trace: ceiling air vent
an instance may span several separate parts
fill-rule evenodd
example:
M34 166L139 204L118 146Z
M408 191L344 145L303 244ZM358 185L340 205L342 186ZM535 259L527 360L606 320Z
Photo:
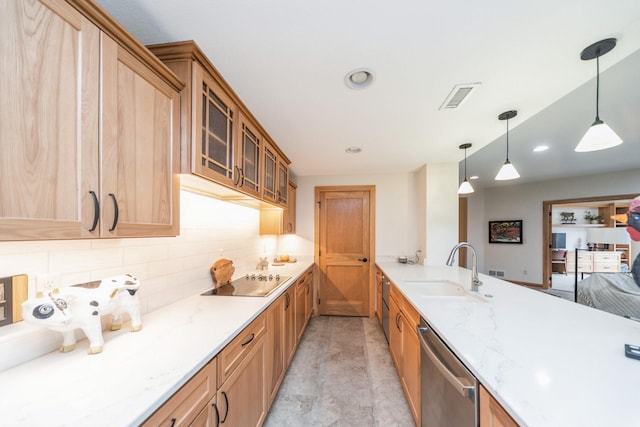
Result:
M449 94L440 107L439 110L454 109L458 108L470 97L471 93L481 84L478 81L477 83L461 84L455 85Z

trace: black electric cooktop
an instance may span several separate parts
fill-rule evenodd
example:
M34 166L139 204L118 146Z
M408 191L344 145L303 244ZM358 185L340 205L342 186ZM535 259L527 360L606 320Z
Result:
M200 295L207 296L267 296L282 284L288 280L291 276L282 276L278 274L253 274L234 280L227 284L222 285L217 288L211 288Z

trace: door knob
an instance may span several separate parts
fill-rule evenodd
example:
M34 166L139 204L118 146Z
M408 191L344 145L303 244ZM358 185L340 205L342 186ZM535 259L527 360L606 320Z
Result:
M359 258L358 261L367 262L368 260L366 257L364 258Z

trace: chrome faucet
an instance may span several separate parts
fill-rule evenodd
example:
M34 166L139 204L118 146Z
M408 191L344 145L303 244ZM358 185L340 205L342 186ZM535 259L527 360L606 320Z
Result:
M471 290L474 292L478 292L479 288L483 283L479 280L477 266L477 258L475 249L467 242L461 242L454 246L446 262L447 266L452 266L455 261L455 256L460 248L465 247L471 249L472 255L472 273L471 271L472 285Z

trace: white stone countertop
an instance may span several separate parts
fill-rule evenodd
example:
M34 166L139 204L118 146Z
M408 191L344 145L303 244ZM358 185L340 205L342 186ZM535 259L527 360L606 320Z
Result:
M625 358L624 343L640 344L640 323L481 274L480 299L448 297L424 297L425 283L410 283L411 279L448 280L459 283L470 291L470 271L456 267L409 265L379 261L378 265L439 335L517 422L523 426L581 426L640 426L640 405L638 401L640 381L640 360Z
M266 297L214 296L195 295L143 316L143 329L130 334L128 322L120 331L104 331L105 343L103 353L88 356L88 340L79 341L75 350L69 353L53 352L0 373L0 425L25 427L36 426L118 426L139 425L194 375L245 327L286 290L314 262L298 258L298 262L279 267L271 266L268 271L293 277Z

